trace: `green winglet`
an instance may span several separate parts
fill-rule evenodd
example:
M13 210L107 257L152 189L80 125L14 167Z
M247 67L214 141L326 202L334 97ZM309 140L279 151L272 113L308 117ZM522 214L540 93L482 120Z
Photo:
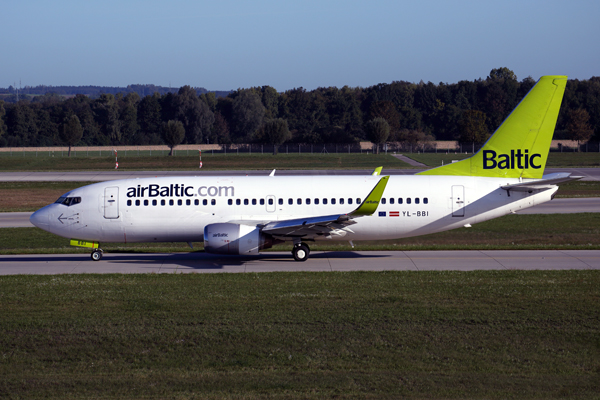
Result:
M367 216L372 215L377 209L389 179L389 176L383 176L372 190L367 197L361 204L358 208L349 214L350 217Z
M380 175L382 171L382 166L376 168L375 169L372 173L371 175L376 176Z

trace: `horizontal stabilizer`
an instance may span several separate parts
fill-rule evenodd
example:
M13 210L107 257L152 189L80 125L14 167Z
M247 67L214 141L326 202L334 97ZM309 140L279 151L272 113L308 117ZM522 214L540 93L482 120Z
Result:
M501 188L508 191L518 191L529 192L535 190L547 189L554 185L561 183L577 180L583 178L583 176L571 176L570 173L553 173L555 174L544 175L542 179L514 184L502 186Z

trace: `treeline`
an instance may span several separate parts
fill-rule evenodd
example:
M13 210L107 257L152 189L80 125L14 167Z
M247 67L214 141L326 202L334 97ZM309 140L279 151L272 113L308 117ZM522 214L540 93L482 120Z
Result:
M236 90L221 98L213 92L198 93L196 89L185 86L174 92L161 93L156 91L143 97L136 92L101 93L95 98L80 94L66 99L54 93L47 93L32 100L22 100L14 104L0 101L0 146L48 146L65 144L78 145L131 145L195 143L352 143L362 139L378 143L397 141L410 143L434 139L482 143L507 116L536 82L530 77L518 81L514 73L505 67L491 70L487 78L453 84L413 83L400 81L363 88L337 87L320 88L310 91L298 88L279 93L270 86ZM559 116L555 138L584 141L600 139L600 76L586 80L569 80Z
M35 102L45 99L36 97L49 94L63 96L73 96L79 94L85 95L93 99L97 98L102 94L111 94L115 95L119 93L125 95L129 93L136 93L141 97L158 93L162 95L169 93L177 93L178 88L174 88L151 85L142 85L138 84L125 87L85 86L51 86L41 85L33 87L29 85L19 89L12 86L8 88L0 88L0 99L8 103L15 103L20 100L31 101ZM206 88L194 88L198 96L209 92ZM231 91L215 91L216 97L223 97L228 95Z

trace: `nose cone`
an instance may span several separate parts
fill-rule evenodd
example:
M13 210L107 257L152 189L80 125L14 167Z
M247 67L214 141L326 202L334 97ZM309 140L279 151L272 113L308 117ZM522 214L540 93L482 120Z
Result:
M33 213L30 217L30 222L35 226L39 228L47 230L47 229L49 225L49 213L46 206L43 208Z

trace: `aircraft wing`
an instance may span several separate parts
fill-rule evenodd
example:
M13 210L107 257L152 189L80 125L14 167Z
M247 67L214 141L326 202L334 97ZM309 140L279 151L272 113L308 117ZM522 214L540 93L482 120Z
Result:
M571 176L570 173L553 173L555 174L544 175L542 179L514 184L501 186L501 188L508 191L519 191L530 192L534 190L547 189L554 185L580 179L584 176Z
M359 217L371 215L376 211L390 176L385 176L380 179L376 185L358 208L347 214L339 214L301 218L269 222L262 228L262 232L275 236L284 237L295 237L310 238L318 236L325 236L333 234L346 234L341 231L346 231L353 232L347 227L356 223L353 219Z

